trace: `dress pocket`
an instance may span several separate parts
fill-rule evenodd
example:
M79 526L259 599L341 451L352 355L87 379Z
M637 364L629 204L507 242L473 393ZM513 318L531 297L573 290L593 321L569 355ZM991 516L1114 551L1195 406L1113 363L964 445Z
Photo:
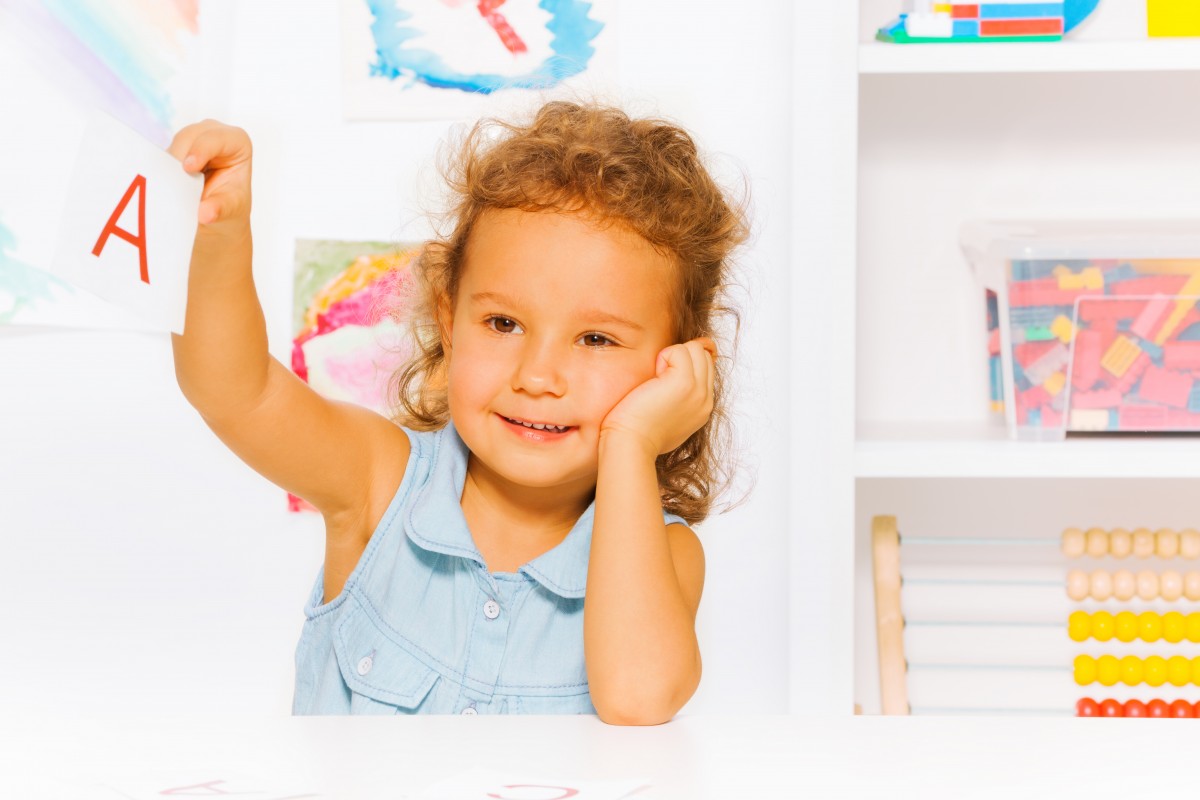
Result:
M347 611L337 626L334 637L334 649L341 674L351 693L350 714L419 714L441 676L380 627L360 606Z

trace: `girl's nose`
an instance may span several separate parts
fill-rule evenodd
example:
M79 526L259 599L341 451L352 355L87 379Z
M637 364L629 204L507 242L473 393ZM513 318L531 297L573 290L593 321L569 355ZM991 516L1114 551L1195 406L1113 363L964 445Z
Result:
M527 347L522 349L519 362L515 368L512 388L516 391L522 391L532 394L549 393L560 397L566 390L566 381L563 365L568 354L556 351L550 342L531 342Z

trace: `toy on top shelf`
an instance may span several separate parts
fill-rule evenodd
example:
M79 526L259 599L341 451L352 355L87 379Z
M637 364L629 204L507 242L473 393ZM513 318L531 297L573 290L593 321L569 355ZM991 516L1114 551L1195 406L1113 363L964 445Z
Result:
M1200 5L1194 0L1147 0L1147 32L1150 37L1179 37L1200 36Z
M1031 2L1027 0L992 0L985 2L939 2L935 0L911 0L906 4L908 10L891 23L879 29L875 38L881 41L900 43L1059 41L1098 5L1098 0L1059 0L1055 2Z

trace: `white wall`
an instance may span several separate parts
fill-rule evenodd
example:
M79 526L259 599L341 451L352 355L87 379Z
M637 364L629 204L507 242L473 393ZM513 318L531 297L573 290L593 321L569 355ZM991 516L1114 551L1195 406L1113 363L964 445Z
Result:
M80 713L205 711L220 714L286 714L290 709L293 646L302 621L301 607L321 560L321 521L286 514L284 495L226 451L178 394L166 335L0 328L0 538L9 545L3 568L7 600L0 611L0 715L16 710ZM709 562L699 624L706 676L686 713L787 710L788 582L786 335L788 283L790 4L760 0L706 10L689 1L648 0L623 5L617 36L624 97L634 111L672 116L690 128L727 174L746 173L753 190L756 238L744 256L743 340L734 407L756 488L746 505L699 526ZM417 178L428 171L447 123L346 123L341 120L337 4L263 1L238 3L227 120L247 128L255 141L255 272L276 357L288 356L292 248L295 237L415 240L427 234Z

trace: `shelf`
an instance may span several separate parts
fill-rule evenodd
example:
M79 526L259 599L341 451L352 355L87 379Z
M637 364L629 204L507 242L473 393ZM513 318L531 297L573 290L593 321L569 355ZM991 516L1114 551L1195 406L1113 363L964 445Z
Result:
M1200 70L1200 38L1121 41L1074 41L1027 43L967 44L894 44L871 42L859 44L859 74L953 73L1131 72Z
M1011 441L1000 426L973 423L860 425L854 453L855 476L859 478L936 478L950 477L979 478L1200 478L1200 435L1165 435L1156 437L1094 436L1044 443Z

